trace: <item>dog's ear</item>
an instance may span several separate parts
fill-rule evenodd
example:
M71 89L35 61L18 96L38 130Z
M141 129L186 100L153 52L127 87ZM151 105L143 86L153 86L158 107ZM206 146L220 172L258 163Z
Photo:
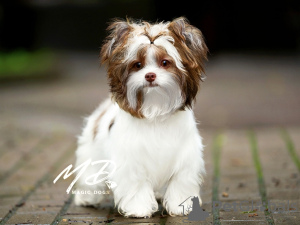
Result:
M131 26L129 20L125 21L117 19L116 19L111 22L107 28L107 30L109 34L105 40L100 52L101 63L104 63L113 55L114 51L121 47L124 47L124 45L127 39L129 33L132 27Z
M207 60L207 55L208 49L206 45L201 31L197 28L191 25L185 17L180 17L175 19L170 23L168 28L175 40L175 45L181 45L179 47L184 49L184 56L187 60L187 61L191 62L191 67L195 68L195 69L199 68L201 73L203 72L203 59Z

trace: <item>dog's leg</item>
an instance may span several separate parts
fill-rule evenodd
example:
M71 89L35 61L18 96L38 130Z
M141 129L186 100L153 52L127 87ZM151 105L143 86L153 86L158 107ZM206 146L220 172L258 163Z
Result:
M166 192L163 199L163 205L167 211L171 216L182 215L187 215L191 209L192 205L191 197L198 197L201 206L202 202L200 196L200 188L203 181L203 177L205 174L205 166L203 158L203 146L201 138L198 134L198 132L194 133L190 133L185 140L184 149L178 154L176 159L177 163L173 169L175 171L170 179Z
M143 176L137 176L138 180L136 179L124 178L124 174L123 177L117 176L121 179L115 179L117 186L114 190L114 196L115 204L118 205L118 209L120 213L127 217L135 217L144 218L151 217L153 213L158 210L158 204L155 198L154 192L151 184L146 180L141 179ZM122 171L124 172L124 168Z
M98 207L103 199L106 192L105 189L106 191L105 187L98 187L90 188L92 187L87 188L86 186L81 186L76 188L76 192L74 200L74 203L79 206L91 206Z
M192 205L191 197L198 197L201 206L202 202L200 196L200 186L202 179L201 172L204 173L204 168L202 168L199 165L203 165L203 159L197 167L190 166L186 165L186 167L182 169L177 173L173 175L170 181L166 192L164 197L163 204L167 211L171 216L183 215L187 215L191 209Z
M89 185L93 179L89 178L87 183L87 178L98 173L104 165L102 164L97 164L95 165L89 164L84 171L80 176L76 183L76 194L74 199L75 205L88 206L96 206L103 200L108 189L104 181L100 182L96 184ZM77 151L77 156L76 167L89 160L98 160L102 158L100 156L96 157L92 157L92 147L88 145L80 145ZM77 171L77 175L78 173L80 171Z
M94 164L94 166L89 166L85 172L78 180L76 184L76 193L74 201L76 205L87 206L98 206L104 198L107 193L108 188L107 187L104 181L98 184L90 185L89 186L86 182L86 178L90 175L95 174L100 170L99 165L97 168Z
M101 202L104 198L105 193L106 195L107 190L105 186L89 187L82 185L83 186L78 186L76 189L76 194L74 200L75 204L81 206L92 206L97 207Z

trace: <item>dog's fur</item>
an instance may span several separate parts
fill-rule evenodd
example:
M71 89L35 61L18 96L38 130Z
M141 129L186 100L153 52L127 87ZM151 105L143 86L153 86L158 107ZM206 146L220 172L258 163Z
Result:
M107 66L108 79L112 96L99 106L87 119L86 125L78 141L77 158L77 166L89 159L97 160L106 159L115 163L116 171L108 178L117 184L113 191L114 201L119 210L124 216L141 217L150 217L158 208L157 197L161 196L163 205L169 214L173 216L183 214L180 204L190 196L197 196L201 204L200 188L205 171L202 153L203 147L192 110L193 103L198 92L204 71L204 61L207 55L207 48L200 30L189 24L186 18L181 17L169 22L164 22L151 24L145 21L121 20L115 20L107 27L110 33L103 44L100 55L102 63ZM77 182L77 190L90 190L91 194L75 195L75 204L80 205L97 205L103 200L103 195L93 194L93 190L104 190L105 182L91 186L84 182L89 175L97 173L100 166L94 165L89 167Z

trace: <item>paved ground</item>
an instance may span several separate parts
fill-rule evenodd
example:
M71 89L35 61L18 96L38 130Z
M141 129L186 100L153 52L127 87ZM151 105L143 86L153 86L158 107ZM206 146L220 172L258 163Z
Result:
M199 129L206 145L204 154L206 162L207 175L202 190L203 204L202 208L210 215L205 221L188 222L187 217L170 217L158 211L152 219L130 219L121 217L113 207L110 199L98 209L78 207L72 203L72 195L67 195L66 190L71 180L60 180L54 185L52 181L65 167L74 162L74 151L76 147L76 137L80 132L83 117L89 114L108 93L104 70L98 66L97 54L80 55L76 54L65 55L58 58L59 68L63 76L59 79L52 79L42 82L0 83L0 224L179 224L187 222L194 224L300 224L300 101L299 96L300 72L299 56L278 56L227 54L212 55L207 66L207 78L199 95L195 109L195 114L199 122Z

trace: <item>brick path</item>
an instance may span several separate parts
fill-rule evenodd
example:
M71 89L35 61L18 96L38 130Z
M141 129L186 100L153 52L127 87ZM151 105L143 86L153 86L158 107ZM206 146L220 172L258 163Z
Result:
M196 118L200 121L199 128L206 146L204 154L207 172L202 190L203 207L210 215L205 221L190 222L190 224L300 224L300 125L299 74L300 68L299 57L261 57L226 54L212 57L207 69L207 79L199 95L195 109ZM0 84L0 224L161 224L183 224L187 217L176 217L162 216L161 211L155 214L153 218L145 219L124 218L117 213L110 198L97 209L78 207L73 204L71 195L65 193L72 179L60 180L54 185L53 180L65 167L74 162L74 151L76 147L76 137L80 132L83 116L88 115L108 93L104 71L98 67L98 60L96 55L62 57L60 68L65 76L60 79L36 83ZM260 202L268 204L268 208L261 206Z

